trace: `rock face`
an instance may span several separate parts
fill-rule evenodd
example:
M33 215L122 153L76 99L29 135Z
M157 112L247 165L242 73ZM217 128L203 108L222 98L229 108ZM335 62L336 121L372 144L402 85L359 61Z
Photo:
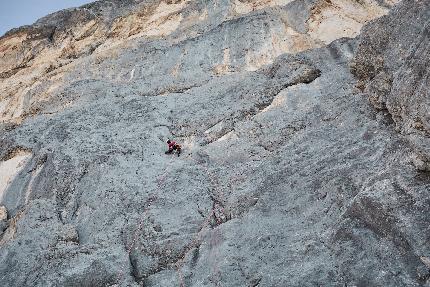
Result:
M0 97L1 126L0 167L13 166L2 179L0 206L5 206L6 216L0 223L0 275L2 286L430 286L430 236L430 175L426 170L428 151L428 18L430 7L426 1L403 1L390 10L395 1L312 0L122 1L103 1L52 14L27 27L12 30L0 39ZM164 155L166 138L175 139L183 145L182 156Z
M386 13L392 1L381 3L375 0L358 2L350 0L312 0L306 1L276 0L218 0L211 3L204 1L152 1L116 0L112 1L100 1L75 9L66 10L42 18L33 25L12 30L0 39L0 120L19 123L28 116L44 112L50 113L63 109L72 103L79 95L72 96L64 90L80 80L98 80L116 84L123 83L140 90L142 85L148 86L149 91L156 94L185 85L189 86L206 81L209 76L235 72L254 71L286 52L294 53L317 47L321 47L338 38L356 36L364 23ZM193 82L184 84L190 78L196 78Z
M430 73L428 67L430 63L430 21L430 1L404 1L404 3L395 9L391 17L384 17L364 29L360 44L353 65L353 70L360 80L366 93L376 108L387 111L393 119L398 130L405 134L415 148L414 162L418 169L430 171Z

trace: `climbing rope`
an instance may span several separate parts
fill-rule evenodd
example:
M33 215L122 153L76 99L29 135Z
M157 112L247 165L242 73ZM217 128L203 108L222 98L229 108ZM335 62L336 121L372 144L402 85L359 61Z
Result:
M138 225L134 233L131 243L127 249L127 254L129 257L138 239L140 234L143 228L144 224L145 216L148 210L149 210L156 199L155 197L151 197L146 203L146 206L140 216L139 224ZM157 189L160 190L162 184L167 176L168 172L173 161L170 158L170 160L162 175L159 179L157 183ZM123 264L117 276L117 282L120 282L124 274L125 264Z
M185 259L189 253L201 243L202 237L206 227L210 226L212 219L215 221L215 226L220 224L226 221L225 211L223 205L221 204L224 200L224 195L222 191L217 188L217 184L215 178L206 165L200 163L193 158L187 157L194 161L197 165L202 167L208 178L211 184L213 193L215 193L216 199L211 194L211 198L213 202L212 207L205 219L200 226L197 233L187 246L185 251L181 258L176 262L175 267L176 267L179 280L180 287L185 287L184 277L182 271ZM140 217L139 223L133 235L133 239L127 249L127 255L129 256L136 244L143 229L146 214L156 199L153 197L148 200L144 209ZM162 174L157 181L157 189L160 191L165 180L169 173L170 168L173 162L172 157ZM125 265L124 263L116 278L119 283L124 275Z
M204 222L200 225L199 230L195 237L194 237L181 258L177 261L176 265L179 281L180 287L185 287L184 277L182 272L182 268L186 258L189 253L190 252L199 245L202 239L202 235L206 227L208 227L211 223L211 219L213 218L218 226L220 224L223 222L222 219L219 219L216 212L217 210L217 206L219 205L221 210L221 214L224 214L224 209L222 205L214 201L220 202L224 200L224 195L222 191L217 189L216 181L206 165L201 164L191 157L191 160L196 161L197 165L202 166L206 174L210 181L212 188L215 192L218 198L214 200L212 196L211 197L214 202L211 209Z

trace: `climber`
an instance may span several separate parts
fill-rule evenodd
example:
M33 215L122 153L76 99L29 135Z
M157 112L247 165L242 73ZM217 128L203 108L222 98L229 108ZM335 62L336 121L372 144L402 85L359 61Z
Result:
M167 141L168 147L168 151L165 152L165 154L169 154L173 152L174 151L176 151L178 157L180 156L181 150L181 146L174 141L171 141L170 139L168 140Z

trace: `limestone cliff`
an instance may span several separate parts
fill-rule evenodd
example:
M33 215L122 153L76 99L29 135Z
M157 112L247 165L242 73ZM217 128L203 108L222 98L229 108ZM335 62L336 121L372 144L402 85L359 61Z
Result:
M104 0L49 15L31 25L10 31L0 38L0 283L5 286L430 286L430 252L429 99L429 1L349 0L164 0ZM183 144L182 156L163 154L168 137Z
M75 9L65 10L42 18L33 25L12 30L0 39L0 89L1 93L0 120L18 122L27 116L61 109L73 102L73 97L64 97L62 91L79 80L95 79L117 84L132 82L136 85L141 84L142 78L155 77L154 71L143 71L142 67L150 66L159 76L168 77L165 81L172 82L189 72L209 76L231 72L252 71L272 62L276 57L284 53L295 53L312 48L321 47L339 38L357 36L363 24L386 13L393 1L380 3L375 0L358 2L350 0L293 1L289 0L213 1L123 1L100 1ZM170 55L164 55L162 51L170 51Z

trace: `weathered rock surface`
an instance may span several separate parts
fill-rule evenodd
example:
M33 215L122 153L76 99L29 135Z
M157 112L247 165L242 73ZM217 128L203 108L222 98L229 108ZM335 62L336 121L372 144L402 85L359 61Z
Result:
M403 69L410 71L403 87L422 86L424 92L427 70L422 63L427 47L396 63L403 51L374 46L387 29L399 33L383 43L395 46L399 40L406 50L419 45L409 29L428 42L428 35L421 24L429 8L425 1L405 1L392 10L391 14L369 24L358 40L343 37L355 37L366 22L387 13L394 1L283 1L279 0L231 1L155 1L103 1L48 16L32 26L12 31L0 39L1 97L1 130L0 166L12 166L0 202L8 212L0 242L0 279L3 286L429 286L430 247L429 242L430 174L416 170L409 159L417 146L411 137L397 132L415 112L425 118L425 114L400 94L393 93L392 80L387 88L378 79L388 79ZM164 155L166 138L173 138L184 145L181 157ZM406 108L396 119L388 100L391 96ZM414 15L415 29L403 24ZM380 102L383 112L371 105ZM418 133L424 143L429 135ZM428 102L422 100L423 109L428 109Z
M64 92L73 83L89 79L120 83L131 81L129 85L133 87L145 84L153 92L158 93L196 84L215 74L222 74L247 70L255 70L263 65L271 63L274 58L286 52L297 52L321 46L341 37L356 36L364 23L388 12L388 6L397 1L382 1L371 0L359 2L348 0L312 0L306 1L276 0L218 0L211 3L204 1L168 1L154 0L148 1L116 0L112 1L100 1L75 9L71 9L50 15L37 21L34 25L12 30L0 39L0 121L11 121L19 123L29 115L58 111L73 103L76 98ZM160 81L159 77L163 77L162 86L157 87L154 80ZM185 84L184 80L196 77L195 81Z
M374 25L370 25L365 28L361 37L359 47L353 65L353 71L358 76L365 91L376 108L388 111L396 124L398 130L405 134L415 148L415 153L412 158L418 169L430 171L430 73L430 61L430 1L403 1L402 5L396 7L391 15L377 20Z
M7 211L5 207L4 206L0 206L0 221L3 221L7 219Z

